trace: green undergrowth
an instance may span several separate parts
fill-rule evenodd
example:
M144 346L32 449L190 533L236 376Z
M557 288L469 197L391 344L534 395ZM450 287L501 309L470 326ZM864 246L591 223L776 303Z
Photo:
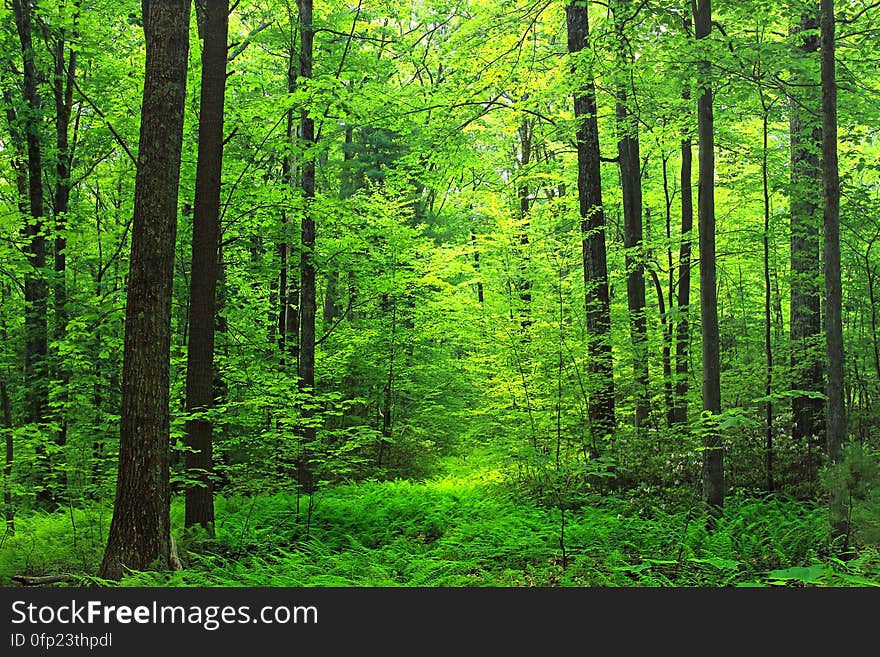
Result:
M182 502L173 505L173 523L185 569L173 573L137 572L122 579L122 586L209 586L344 587L349 586L494 587L561 586L601 587L880 586L880 550L864 545L846 561L826 556L826 511L793 500L729 498L715 530L708 531L704 514L695 508L656 509L611 496L590 498L581 507L565 511L565 532L559 508L544 508L520 496L499 471L456 460L444 476L424 481L373 481L337 486L315 495L310 519L307 499L281 493L251 497L218 497L216 538L182 533ZM0 549L0 584L9 585L13 574L70 574L76 584L97 584L92 577L99 563L110 518L110 508L97 506L62 513L20 515L15 536L5 536Z

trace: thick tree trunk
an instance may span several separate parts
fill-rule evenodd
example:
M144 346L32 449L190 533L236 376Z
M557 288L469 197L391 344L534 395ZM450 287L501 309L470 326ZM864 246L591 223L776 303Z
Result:
M204 4L204 14L199 135L193 222L192 257L189 316L190 332L187 355L186 392L186 413L205 413L212 407L214 398L214 354L217 287L219 268L220 213L228 20L229 0L212 0ZM213 535L214 515L212 471L213 467L212 421L206 417L187 419L186 432L187 451L185 461L190 484L186 490L185 523L187 527L200 525Z
M177 196L180 167L189 38L190 0L152 0L143 3L146 62L135 192L129 279L126 309L118 474L113 517L99 577L119 579L126 569L168 568L170 555L169 416L169 378L171 302L177 221Z
M66 275L67 223L71 185L70 175L72 154L69 144L69 132L73 102L73 87L76 71L76 51L70 50L66 67L64 38L62 33L55 46L54 81L53 85L56 113L56 172L57 180L53 210L55 223L53 288L55 319L53 338L59 344L66 335L68 321ZM70 374L62 358L55 353L53 368L53 378L58 380L57 433L56 444L63 449L67 441L67 417L68 389ZM66 479L62 473L62 486L66 485Z
M316 280L315 257L316 229L312 202L315 196L315 161L313 156L306 156L301 165L301 186L305 206L301 222L300 299L300 331L298 367L300 392L310 395L314 394L315 382L315 354ZM304 425L300 433L301 443L300 455L297 460L297 482L303 492L309 493L313 492L313 475L310 462L311 445L315 439L316 431L310 420L314 413L309 403L300 410ZM300 20L300 37L301 43L299 76L307 80L312 77L313 49L313 0L298 0ZM301 137L304 148L309 148L315 140L314 121L306 106L301 111Z
M699 163L698 212L699 218L700 286L703 371L702 380L703 411L709 414L703 437L703 499L714 512L720 512L724 497L723 446L717 426L717 417L721 412L720 362L716 275L714 184L714 129L712 88L710 84L711 66L710 61L702 60L699 64L700 80L705 86L698 102ZM704 39L710 35L712 28L711 0L694 0L694 22L696 39Z
M632 10L630 0L618 0L615 9L615 21L618 41L617 48L618 74L624 79L617 85L616 116L618 136L618 160L620 172L623 204L625 261L627 286L627 299L629 313L636 401L634 424L637 431L644 427L650 411L649 374L647 340L647 326L645 313L646 297L644 273L642 201L641 172L638 125L635 116L630 112L627 86L630 80L633 63L631 57L627 54L626 21L630 17L623 15Z
M823 392L824 370L821 345L821 252L822 172L820 158L822 143L822 127L820 118L821 94L816 85L818 75L804 72L815 66L811 59L819 49L818 17L814 14L801 16L799 23L792 27L792 33L799 41L794 54L802 63L792 74L797 94L790 99L791 189L790 198L790 258L791 278L790 293L791 385L794 389ZM811 481L816 479L818 467L814 456L823 450L821 438L824 404L823 399L801 395L792 398L792 441L806 450L806 472L801 475Z
M574 112L577 123L578 192L581 223L590 383L590 399L588 411L592 435L600 440L613 434L616 422L612 355L609 289L607 272L605 222L601 188L601 165L596 107L596 92L591 73L574 95ZM569 54L578 54L586 48L589 34L588 11L584 2L574 1L567 4L566 11Z
M28 259L30 266L24 281L26 346L25 353L25 375L28 385L26 392L28 422L39 425L45 423L48 410L47 349L48 340L47 311L48 288L45 274L46 258L46 245L43 227L44 201L42 174L42 154L40 140L40 121L41 103L33 47L30 3L22 0L11 0L22 51L23 95L26 108L23 121L27 151L29 218L25 230L28 241ZM51 469L46 446L40 443L37 448L36 477L36 496L38 503L52 507L55 494L50 483Z
M841 265L839 234L840 228L839 210L840 192L837 145L837 90L835 68L835 24L833 0L821 0L820 9L821 44L822 128L822 162L824 202L824 277L826 289L825 318L826 352L828 362L826 435L827 455L829 466L840 464L843 459L843 445L846 439L846 408L844 396L844 347L842 323L842 298ZM829 499L829 509L832 540L843 542L844 548L849 534L849 521L848 494L843 483L831 483Z

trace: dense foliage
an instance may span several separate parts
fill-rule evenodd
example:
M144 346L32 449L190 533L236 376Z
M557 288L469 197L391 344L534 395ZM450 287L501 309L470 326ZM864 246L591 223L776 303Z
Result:
M867 0L837 2L837 76L846 430L842 463L828 468L823 418L804 436L793 419L793 403L824 400L824 334L793 338L793 298L822 294L822 181L795 172L793 134L818 117L819 53L802 45L819 37L816 2L747 0L715 6L711 35L695 40L689 1L589 2L588 47L570 53L566 38L566 4L560 0L417 0L314 2L312 74L302 75L302 0L239 0L229 13L212 405L187 412L187 351L192 339L190 316L203 39L202 0L191 18L170 329L170 441L172 529L184 570L130 572L121 585L410 586L863 586L880 584L880 341L875 284L880 263L880 85L875 44L880 36L880 6ZM144 24L138 8L112 0L44 0L25 6L4 6L0 38L0 360L6 530L0 543L0 584L17 574L69 574L74 582L94 583L109 529L119 456L125 323L145 59ZM683 233L683 196L697 197L697 168L683 190L684 144L698 153L696 101L709 85L714 93L716 263L722 411L716 418L702 413L698 217ZM572 104L590 79L595 83L611 322L606 338L588 331L589 284L579 191L579 119ZM704 438L716 426L724 449L725 509L714 521L700 499ZM591 406L602 388L590 345L605 338L611 346L616 424L607 432L595 420ZM631 245L620 141L638 138L641 238ZM302 385L304 262L315 270L314 387ZM184 492L209 478L215 496L215 525L184 528ZM185 467L192 421L210 421L214 465L207 471ZM828 536L828 491L846 498L847 536ZM793 236L802 235L813 255L808 273L793 273ZM315 248L303 243L304 216L315 222ZM643 282L643 307L633 307L633 278ZM23 47L22 12L29 14L32 45ZM314 121L314 141L302 137L305 116ZM314 197L301 180L314 165ZM33 206L37 170L43 208ZM28 96L29 60L37 96ZM685 274L691 294L680 302ZM818 383L804 372L818 366Z

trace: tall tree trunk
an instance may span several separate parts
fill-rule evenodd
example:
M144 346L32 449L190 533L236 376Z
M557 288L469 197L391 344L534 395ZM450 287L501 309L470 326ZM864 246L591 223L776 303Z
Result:
M315 161L313 156L306 156L301 165L301 187L305 206L301 222L300 299L300 319L298 371L300 391L309 395L314 394L315 380L315 348L316 282L315 255L316 231L312 204L315 194ZM300 454L297 461L297 482L303 492L311 493L314 487L310 461L311 444L315 441L316 431L310 420L313 414L310 404L305 404L300 412L304 423L301 433ZM298 0L301 44L299 76L307 80L312 77L313 51L313 0ZM301 112L301 138L305 150L312 146L315 140L314 121L310 115L308 107L304 106Z
M837 90L835 68L835 24L833 0L821 0L820 9L821 44L822 129L822 158L824 213L824 277L826 289L825 318L826 352L828 364L826 438L828 464L832 467L843 461L843 447L846 437L846 408L844 396L844 347L842 323L842 298L839 207L840 195L837 144ZM843 483L831 483L829 499L829 508L832 539L846 544L849 533L848 493Z
M724 497L723 446L717 426L717 417L721 412L720 362L716 275L714 184L714 140L713 95L710 83L711 65L708 60L701 60L698 64L703 91L698 101L699 171L698 205L699 225L701 322L703 367L702 384L703 411L709 414L703 434L703 499L715 513L720 512ZM711 0L693 0L695 36L699 40L710 36L712 28Z
M25 231L28 241L28 259L30 267L25 276L25 331L26 335L25 374L28 385L26 392L28 422L39 426L45 422L48 409L47 352L47 306L48 288L45 274L46 258L46 246L43 227L44 199L42 176L42 155L40 141L40 117L41 107L32 38L31 9L28 1L12 0L13 9L22 52L23 94L25 105L23 122L27 148L29 216ZM43 505L53 507L55 494L50 483L51 469L46 446L39 442L37 449L37 479L35 483L37 502Z
M672 359L672 351L675 339L674 331L675 325L674 318L670 317L670 313L676 305L675 300L676 289L675 272L672 245L672 200L670 190L668 171L669 156L664 152L661 159L664 195L665 237L667 242L666 255L668 274L668 305L665 301L657 272L651 272L657 288L658 304L660 308L661 330L663 341L661 355L662 361L665 415L667 428L672 428L676 424L675 406L676 406L674 389L675 383Z
M68 321L66 276L67 222L71 185L72 154L69 144L69 132L73 102L73 87L76 71L76 52L71 49L65 67L65 42L63 32L55 45L53 90L56 112L56 172L57 180L53 210L55 225L53 294L54 298L55 323L53 335L55 341L59 343L65 338ZM61 357L56 354L52 377L58 380L59 396L56 443L62 449L67 443L67 417L68 389L70 374ZM66 485L66 477L62 474L62 486Z
M129 279L126 308L118 475L114 511L107 545L98 576L117 580L126 569L167 568L170 556L170 518L169 451L170 432L169 379L171 303L177 220L177 197L180 168L189 39L190 0L150 0L143 3L146 62L135 192Z
M675 350L675 398L674 423L679 426L686 426L688 418L688 401L689 385L688 370L690 334L689 318L691 275L691 261L693 217L692 170L692 143L689 135L685 135L681 141L681 167L680 174L681 196L681 238L679 250L677 300L678 317L676 327ZM689 101L690 95L686 88L682 93L682 98ZM685 20L685 31L690 29L690 20Z
M615 6L615 23L617 35L617 59L618 73L623 80L617 84L616 105L616 116L618 136L618 160L620 172L623 204L625 261L627 286L627 298L630 321L630 333L633 352L633 371L635 384L636 406L634 424L637 431L643 428L650 412L650 400L646 318L645 313L646 297L644 273L642 199L638 123L629 108L628 87L633 66L632 59L627 53L626 23L633 17L623 15L632 10L630 0L619 0Z
M797 94L793 92L790 101L791 190L790 195L790 261L791 277L790 294L791 384L793 388L820 393L824 385L824 370L821 346L821 242L822 172L820 158L822 143L822 126L820 117L821 93L816 84L818 76L812 57L819 51L818 18L817 14L804 14L790 32L799 41L794 53L801 65L791 73ZM821 398L800 395L792 398L792 439L795 445L802 445L806 453L806 472L802 475L812 482L817 477L817 464L813 456L822 450L821 437L824 403Z
M189 318L190 332L187 355L186 388L186 414L209 412L214 400L214 354L217 288L219 266L218 257L220 233L220 198L222 171L225 89L229 0L212 0L204 4L204 16L198 152L194 204ZM212 535L214 526L212 420L204 416L186 420L186 470L191 483L186 490L185 523L187 527L201 525Z
M574 110L577 126L578 192L581 223L590 382L590 399L588 413L593 437L602 439L613 434L615 426L615 406L612 349L610 337L610 307L605 238L605 221L601 188L601 165L596 105L595 84L590 71L574 96ZM568 51L575 56L587 47L589 32L588 11L585 2L575 0L566 5Z
M763 234L764 313L764 342L766 363L764 396L767 398L765 410L765 450L766 482L767 491L773 493L775 488L773 465L773 405L772 401L773 369L773 362L771 314L772 294L770 260L770 195L768 175L768 132L769 110L763 92L763 88L759 88L763 113L762 120L762 180L764 217Z

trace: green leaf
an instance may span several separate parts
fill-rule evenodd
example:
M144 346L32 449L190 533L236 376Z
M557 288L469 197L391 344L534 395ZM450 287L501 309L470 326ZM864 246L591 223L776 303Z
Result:
M797 566L784 569L775 570L771 571L769 576L771 580L794 581L799 581L805 583L810 583L818 580L825 574L825 567L821 564L815 564L808 567L801 567Z

